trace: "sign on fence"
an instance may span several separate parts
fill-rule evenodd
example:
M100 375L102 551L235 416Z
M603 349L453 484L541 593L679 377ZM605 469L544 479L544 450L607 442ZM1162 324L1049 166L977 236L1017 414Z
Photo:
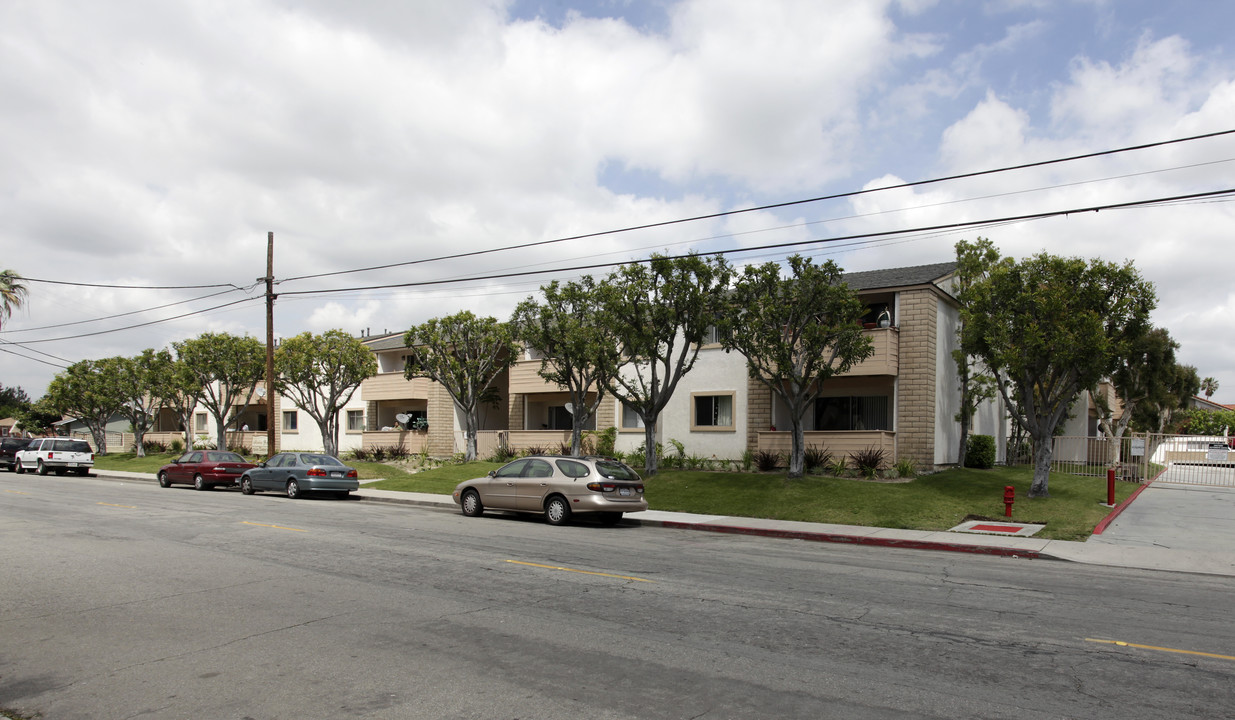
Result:
M1143 457L1145 454L1145 438L1132 438L1130 445L1130 455L1134 457Z
M1228 444L1219 442L1209 442L1206 458L1207 462L1213 462L1224 463L1227 458Z
M268 455L268 437L264 434L252 436L252 453L259 456Z

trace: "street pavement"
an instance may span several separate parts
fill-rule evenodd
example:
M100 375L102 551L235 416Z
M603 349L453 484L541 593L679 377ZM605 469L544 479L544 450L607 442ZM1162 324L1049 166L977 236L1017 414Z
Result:
M622 522L646 526L762 536L801 540L1069 561L1088 564L1230 576L1235 577L1235 487L1198 486L1156 480L1147 485L1117 507L1085 542L941 531L921 531L668 512L652 510L627 514ZM445 509L456 508L451 496L378 490L363 487L355 494L364 500ZM156 482L154 474L99 470L94 473L101 478Z

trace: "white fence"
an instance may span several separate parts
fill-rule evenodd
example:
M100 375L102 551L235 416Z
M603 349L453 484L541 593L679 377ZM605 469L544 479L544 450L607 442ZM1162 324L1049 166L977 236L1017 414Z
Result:
M1162 481L1191 484L1235 487L1235 439L1218 436L1161 435L1156 434L1132 434L1116 440L1103 437L1054 437L1052 471L1080 475L1106 476L1108 469L1114 467L1118 479L1143 483L1158 476ZM1010 458L1010 462L1033 462L1022 452L1016 459Z

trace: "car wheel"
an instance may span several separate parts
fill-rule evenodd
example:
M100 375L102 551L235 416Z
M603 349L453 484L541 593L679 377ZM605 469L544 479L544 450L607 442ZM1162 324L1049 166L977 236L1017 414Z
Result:
M622 516L622 512L603 512L598 514L598 519L601 524L607 526L613 526L620 522Z
M167 488L171 487L171 483L167 476L166 472L160 472L158 475L158 481L161 488Z
M298 483L295 479L292 479L287 482L286 489L286 494L289 499L296 499L302 496Z
M546 502L545 509L546 521L552 525L558 526L567 524L570 520L571 512L570 508L565 498L558 496L553 496Z
M251 479L247 476L243 476L240 482L241 492L245 495L251 495L255 493Z
M14 467L14 472L18 474L24 474L26 470L23 466L22 462L16 459Z
M195 474L194 479L194 488L199 491L203 491L208 489L212 486L207 485L204 480L203 476L200 474Z
M37 474L41 476L47 475L47 468L42 460L37 460Z
M478 517L484 512L484 508L478 494L475 490L468 490L464 492L461 501L461 508L464 515L470 517Z

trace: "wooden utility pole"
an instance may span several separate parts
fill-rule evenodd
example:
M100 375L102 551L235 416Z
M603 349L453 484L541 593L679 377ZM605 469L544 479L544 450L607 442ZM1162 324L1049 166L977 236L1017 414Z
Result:
M273 265L274 243L273 233L271 230L268 234L267 263L267 269L265 278L266 290L266 353L265 388L267 415L267 457L272 456L276 451L276 427L275 422L282 420L275 417L274 349L274 338L273 307L275 296L273 292Z

